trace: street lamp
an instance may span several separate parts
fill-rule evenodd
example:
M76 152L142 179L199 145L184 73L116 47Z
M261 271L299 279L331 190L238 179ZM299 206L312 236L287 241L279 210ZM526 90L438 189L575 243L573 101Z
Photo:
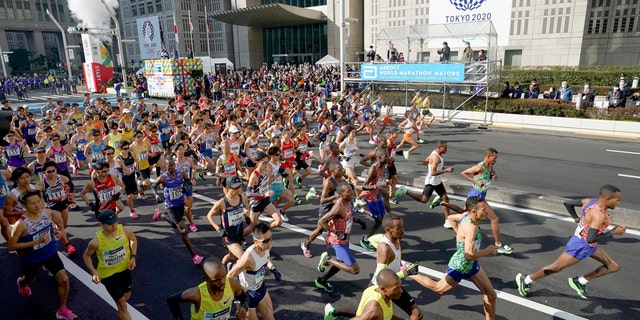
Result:
M123 84L126 91L127 85L127 78L125 62L124 56L123 45L121 38L121 31L119 26L119 22L115 14L109 6L105 2L105 0L100 0L108 12L115 25L113 32L116 37L118 45L119 55L118 63L119 63L122 70Z
M69 56L68 48L65 31L48 9L46 9L46 13L50 18L56 25L62 33L63 45L65 49L65 56L69 81L72 81L72 74L70 61ZM6 76L6 71L5 74Z
M349 17L345 17L345 4L347 0L340 0L341 4L341 8L340 10L341 14L340 19L341 19L340 30L340 86L340 92L342 92L346 86L345 85L345 67L346 65L344 60L345 50L345 33L346 23L357 23L359 20L356 18Z

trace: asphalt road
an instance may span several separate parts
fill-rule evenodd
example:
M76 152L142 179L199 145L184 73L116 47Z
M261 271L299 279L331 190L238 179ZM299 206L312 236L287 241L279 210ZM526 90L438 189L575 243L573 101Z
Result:
M425 168L421 163L438 138L449 141L449 150L445 157L446 164L456 166L456 172L444 178L459 179L459 172L481 160L484 149L490 146L497 148L500 154L496 169L500 178L494 185L533 193L570 197L595 194L600 184L609 183L619 186L623 190L622 208L640 209L640 199L634 197L637 179L628 176L638 175L637 166L640 148L635 141L597 139L588 137L549 135L495 130L490 131L435 125L424 138L428 142L413 153L409 161L400 158L397 163L400 174L409 177L423 176ZM562 251L575 226L564 216L493 204L500 218L503 241L516 249L512 255L485 257L479 261L498 291L497 319L627 319L639 316L639 298L632 294L639 284L633 269L640 249L633 245L639 241L639 232L631 230L626 236L609 241L604 247L621 266L620 272L588 283L590 300L581 300L567 284L566 279L592 270L599 265L593 260L585 261L558 274L538 281L533 285L530 298L523 299L516 293L514 277L518 272L529 273L554 260ZM321 319L324 303L331 302L339 307L354 309L375 268L375 258L357 246L353 247L361 269L360 275L339 274L331 280L337 292L329 295L315 288L312 281L321 274L316 270L317 257L326 248L320 239L312 244L313 259L307 259L302 256L298 245L315 226L317 201L291 208L289 223L274 231L274 260L284 277L279 284L269 276L267 282L273 299L277 319ZM201 282L201 271L195 267L180 240L166 223L150 221L156 205L153 200L135 200L141 218L134 221L124 213L120 222L134 229L140 242L138 267L134 272L134 287L130 305L141 315L135 319L170 319L165 297ZM429 210L424 205L403 197L393 210L404 215L407 232L403 241L403 259L410 262L422 261L421 271L438 279L455 247L453 232L442 228L440 209ZM0 300L1 319L51 319L57 306L55 281L43 272L32 286L33 295L26 299L18 295L14 284L19 272L17 257L7 254L5 241L0 240L1 283ZM482 297L467 281L447 295L439 296L406 279L404 284L429 319L476 319L482 317ZM116 311L108 304L109 296L93 291L100 287L89 282L79 253L65 262L72 276L68 306L83 319L114 319ZM194 211L200 231L191 236L197 251L206 256L225 254L220 238L208 225L205 215L211 206L210 199L219 199L220 191L210 178L198 191ZM80 211L71 214L68 231L80 254L99 227L92 214ZM492 241L488 222L483 224L483 246ZM356 228L350 243L357 244L364 232ZM321 181L315 176L308 184L318 186ZM86 173L78 177L80 186L86 181ZM371 148L365 141L361 146L365 151ZM459 205L462 198L454 197Z

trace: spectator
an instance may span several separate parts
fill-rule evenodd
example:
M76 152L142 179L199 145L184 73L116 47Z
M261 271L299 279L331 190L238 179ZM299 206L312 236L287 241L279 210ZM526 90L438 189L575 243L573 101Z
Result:
M508 98L511 96L512 90L512 89L508 81L506 83L505 81L500 97L503 98Z
M398 52L394 47L393 43L391 42L389 42L389 48L387 54L387 60L391 62L395 62L396 61L392 61L391 58L392 56L396 56L397 58Z
M624 93L620 88L620 86L617 82L611 90L610 89L606 96L606 100L608 103L608 107L610 108L625 107L626 103L626 97Z
M384 62L384 61L379 54L376 54L375 61L373 62Z
M539 95L539 90L536 85L530 84L528 88L524 93L524 99L537 99Z
M443 42L443 48L439 49L437 52L440 56L440 62L445 62L445 63L450 61L450 49L447 42Z
M473 59L473 50L470 45L470 42L465 42L465 48L462 55L461 62L466 63L470 63Z
M187 57L188 59L192 59L194 58L193 51L191 47L188 47L187 50Z
M485 50L481 49L478 54L478 56L473 59L476 61L486 61L487 59L486 53Z
M630 100L633 101L635 106L640 106L640 91L636 91L633 95L630 96Z
M400 52L398 58L397 62L405 62L405 60L404 56L402 52Z
M591 88L589 83L587 81L584 86L584 88L582 92L582 102L584 102L593 103L595 99L596 94L595 89Z
M572 89L567 83L567 81L562 81L560 89L559 87L556 93L555 98L556 99L560 99L562 100L571 102L572 100L573 92L572 94Z
M543 98L548 99L553 99L555 96L555 89L554 87L550 87L549 90L543 92Z
M169 59L169 54L166 49L167 48L163 48L161 52L160 57L162 59Z
M373 46L371 44L369 47L369 51L367 52L366 57L368 62L372 62L376 60L376 53Z
M172 52L172 59L176 59L175 60L179 59L179 55L177 50L175 49L173 49Z
M511 98L515 99L519 99L521 98L523 93L523 89L520 86L519 82L515 81L514 85L511 90Z

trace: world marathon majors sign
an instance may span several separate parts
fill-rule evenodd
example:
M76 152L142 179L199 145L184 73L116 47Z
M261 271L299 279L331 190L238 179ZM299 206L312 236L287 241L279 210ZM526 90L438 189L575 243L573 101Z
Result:
M464 82L464 64L457 63L445 64L390 64L369 63L361 65L361 79L368 81L386 81L409 82Z

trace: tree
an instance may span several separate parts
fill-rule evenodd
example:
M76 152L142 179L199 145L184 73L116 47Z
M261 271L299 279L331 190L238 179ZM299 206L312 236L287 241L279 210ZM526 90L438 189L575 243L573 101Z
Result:
M36 53L28 51L25 49L12 49L13 53L9 54L9 65L13 70L13 71L21 73L26 71L30 71L31 68L30 63L30 57Z

